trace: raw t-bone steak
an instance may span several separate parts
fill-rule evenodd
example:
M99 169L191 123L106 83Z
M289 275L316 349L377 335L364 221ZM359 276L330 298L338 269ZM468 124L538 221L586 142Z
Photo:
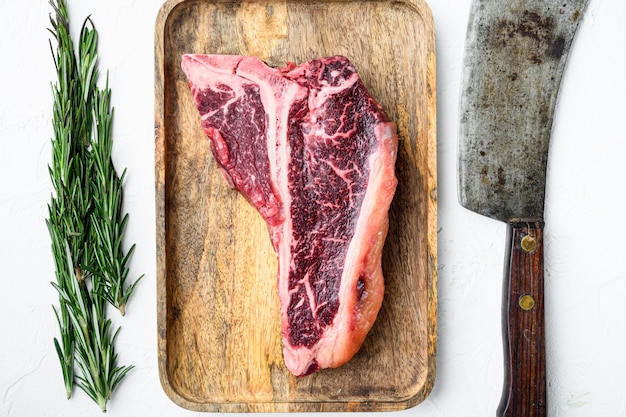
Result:
M253 57L218 55L185 55L182 59L182 67L186 75L216 162L228 183L256 207L267 223L272 243L278 257L278 282L285 364L294 375L303 376L324 368L340 366L352 358L359 349L376 318L382 302L384 290L381 255L388 228L388 212L396 187L395 164L397 148L396 125L390 121L381 107L367 92L354 67L345 57L335 56L313 60L298 66L289 62L285 68L273 68Z

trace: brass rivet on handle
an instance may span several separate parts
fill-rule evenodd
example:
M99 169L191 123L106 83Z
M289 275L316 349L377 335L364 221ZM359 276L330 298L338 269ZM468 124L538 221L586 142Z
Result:
M521 240L520 244L523 251L528 252L526 253L531 253L535 251L537 247L537 243L536 239L529 235L525 235Z
M527 311L531 310L535 306L535 302L534 298L530 295L525 295L521 296L518 302L519 302L519 306L525 311Z

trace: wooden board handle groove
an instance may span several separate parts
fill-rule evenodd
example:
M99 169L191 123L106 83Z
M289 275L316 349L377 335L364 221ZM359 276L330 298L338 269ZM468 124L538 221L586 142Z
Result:
M498 411L498 417L545 417L547 408L546 387L545 335L544 306L544 265L543 222L535 221L510 222L508 229L507 260L505 266L503 316L503 336L505 373L503 394Z

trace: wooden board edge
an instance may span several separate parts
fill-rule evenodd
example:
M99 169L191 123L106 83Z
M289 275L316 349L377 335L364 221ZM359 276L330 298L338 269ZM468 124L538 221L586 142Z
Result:
M430 394L435 383L436 376L437 326L438 293L437 289L438 271L438 241L437 237L438 231L437 188L437 156L436 145L437 139L436 122L436 58L434 48L429 57L428 72L428 84L429 90L427 97L429 113L428 118L429 127L428 134L428 150L429 168L428 179L429 205L428 214L429 218L428 247L428 273L429 279L428 290L428 322L428 372L423 400Z
M164 30L169 14L175 6L186 0L168 0L160 7L155 23L154 52L155 65L154 72L155 95L154 99L155 187L156 253L157 309L157 329L158 369L161 386L168 398L181 407L192 410L196 408L196 403L181 396L170 384L167 368L167 292L166 288L167 270L165 251L165 234L166 230L165 219L165 161L164 157L165 147L165 112L164 93L165 89L164 44Z

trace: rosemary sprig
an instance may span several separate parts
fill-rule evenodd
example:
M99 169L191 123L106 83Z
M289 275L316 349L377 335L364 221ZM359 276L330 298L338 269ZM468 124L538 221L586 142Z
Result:
M74 381L74 365L75 347L74 328L70 316L73 309L87 302L82 291L73 291L74 267L78 265L78 260L84 259L86 240L88 233L85 227L89 211L89 201L87 196L89 168L85 165L87 149L83 139L90 135L87 124L81 122L81 110L84 106L80 84L76 75L78 71L74 51L74 47L69 34L69 25L65 4L62 2L57 5L51 3L55 10L55 19L50 18L57 43L56 54L53 54L58 77L53 89L54 100L53 115L54 137L52 141L52 162L49 168L51 180L56 193L49 205L49 216L46 222L51 238L52 251L55 264L56 283L52 283L59 293L59 309L55 311L61 335L60 339L54 339L55 347L60 360L67 398L71 398Z
M127 264L135 245L124 255L122 241L128 215L122 216L122 178L117 176L111 158L112 141L111 136L113 112L110 103L111 92L107 84L104 90L98 89L97 48L98 34L89 18L84 21L76 51L70 34L66 0L49 0L54 12L50 19L52 27L50 31L56 40L56 49L50 44L57 73L56 82L53 86L53 117L52 160L49 170L54 193L49 204L49 214L46 224L50 233L56 280L52 284L58 293L59 307L53 306L61 335L53 340L60 361L67 397L70 398L75 384L85 392L105 411L108 398L133 366L118 366L114 344L120 329L113 331L111 321L106 315L107 300L124 314L125 306L139 279L128 288L124 288L128 273Z
M74 328L74 333L76 340L76 363L81 372L76 378L77 385L86 393L105 411L108 400L125 375L131 370L134 366L117 366L117 355L114 349L115 341L119 333L120 327L111 335L111 320L106 317L106 302L102 297L103 288L105 284L103 277L93 273L90 277L92 285L90 296L91 304L75 310L77 314L70 314ZM81 291L80 280L77 276L73 281L75 287L73 291Z
M122 184L127 170L125 169L120 178L115 171L111 156L112 150L112 140L111 133L113 112L110 106L111 91L107 80L106 87L96 97L94 104L94 116L97 122L91 153L95 180L91 182L91 191L95 205L91 217L91 226L93 242L100 249L94 253L94 264L104 279L103 294L106 300L117 308L124 315L127 302L135 287L143 275L127 288L125 284L129 273L127 264L135 248L133 244L125 256L122 245L123 237L129 214L123 215L122 206Z

